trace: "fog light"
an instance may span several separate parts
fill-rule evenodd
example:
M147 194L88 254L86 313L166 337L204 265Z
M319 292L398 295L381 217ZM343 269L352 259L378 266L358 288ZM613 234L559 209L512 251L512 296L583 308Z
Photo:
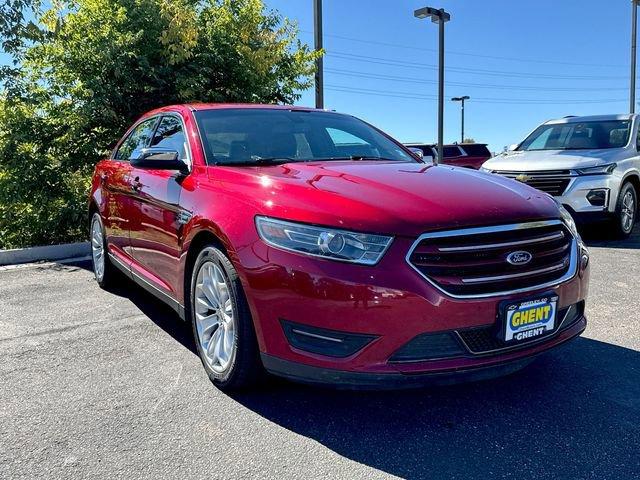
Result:
M606 207L609 194L609 189L595 189L589 191L586 197L590 204L594 206L602 207Z

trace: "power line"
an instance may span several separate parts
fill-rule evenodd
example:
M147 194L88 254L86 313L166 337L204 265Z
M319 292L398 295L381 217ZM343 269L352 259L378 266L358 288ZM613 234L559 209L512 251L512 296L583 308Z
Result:
M602 68L629 68L629 65L592 63L583 63L562 61L512 57L470 53L466 52L453 51L447 50L447 55L455 55L480 58L527 63L534 63L554 65L581 66ZM375 45L418 51L424 51L437 52L437 49L385 42L370 40L366 40L353 37L325 33L324 36L361 43ZM300 30L301 33L312 34L312 32L304 30Z
M584 99L567 99L549 100L529 99L513 99L482 97L474 97L474 103L508 104L517 105L556 104L572 105L583 104L601 104L622 102L626 102L626 99L602 99L598 100ZM421 100L435 100L438 98L434 95L425 95L412 92L403 92L351 87L340 85L334 85L326 84L328 90L350 93L357 93L370 95Z
M486 84L459 82L454 82L446 80L446 85L451 86L456 86L480 88L508 90L539 91L555 91L562 92L585 91L597 92L604 91L627 91L627 87L615 88L591 87L586 88L584 87L579 88L569 87L549 87L508 85ZM346 76L363 78L387 80L403 83L428 84L437 84L438 82L434 80L422 79L414 77L398 76L372 73L341 69L326 68L325 72Z
M475 69L460 67L448 67L447 71L452 72L492 76L520 78L526 78L549 79L556 80L560 79L573 80L599 80L626 79L626 76L590 76L568 75L553 75L518 72L510 72L494 70ZM414 62L403 61L379 57L341 53L332 51L327 53L327 56L361 62L417 69L421 70L426 69L433 70L438 69L436 65Z

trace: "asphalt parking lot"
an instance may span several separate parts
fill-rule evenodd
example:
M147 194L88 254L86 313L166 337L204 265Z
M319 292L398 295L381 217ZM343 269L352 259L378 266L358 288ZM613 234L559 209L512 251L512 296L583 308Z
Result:
M0 269L0 478L384 478L395 476L404 478L623 479L640 478L640 292L640 227L633 238L625 243L591 240L592 278L588 309L590 323L583 337L539 359L521 374L488 382L425 390L378 393L331 391L277 381L259 391L230 396L217 391L209 382L194 351L189 328L160 303L130 283L123 283L115 293L104 292L95 285L88 262Z

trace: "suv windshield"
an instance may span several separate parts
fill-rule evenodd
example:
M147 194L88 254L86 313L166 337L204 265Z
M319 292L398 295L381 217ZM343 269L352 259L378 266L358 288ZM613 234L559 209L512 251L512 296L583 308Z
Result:
M196 111L195 115L201 135L208 164L229 165L249 165L275 163L349 159L376 159L407 162L416 162L415 158L394 142L364 122L351 116L327 112L257 108L216 109Z
M630 120L613 120L611 121L599 121L577 122L543 125L537 128L516 150L520 151L551 150L570 150L620 148L627 144L630 133Z

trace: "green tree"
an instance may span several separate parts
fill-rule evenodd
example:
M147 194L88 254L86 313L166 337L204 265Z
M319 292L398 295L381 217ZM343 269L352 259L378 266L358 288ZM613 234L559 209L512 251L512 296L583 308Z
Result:
M42 12L33 1L11 0L4 8L13 15L0 24L0 40L14 58L14 66L0 72L3 87L0 96L0 248L62 242L85 238L86 198L92 166L106 154L128 126L144 112L156 107L174 103L201 102L293 103L299 96L299 92L311 86L316 54L297 39L297 27L274 11L266 10L262 0L77 0L66 3L53 2L53 8Z

